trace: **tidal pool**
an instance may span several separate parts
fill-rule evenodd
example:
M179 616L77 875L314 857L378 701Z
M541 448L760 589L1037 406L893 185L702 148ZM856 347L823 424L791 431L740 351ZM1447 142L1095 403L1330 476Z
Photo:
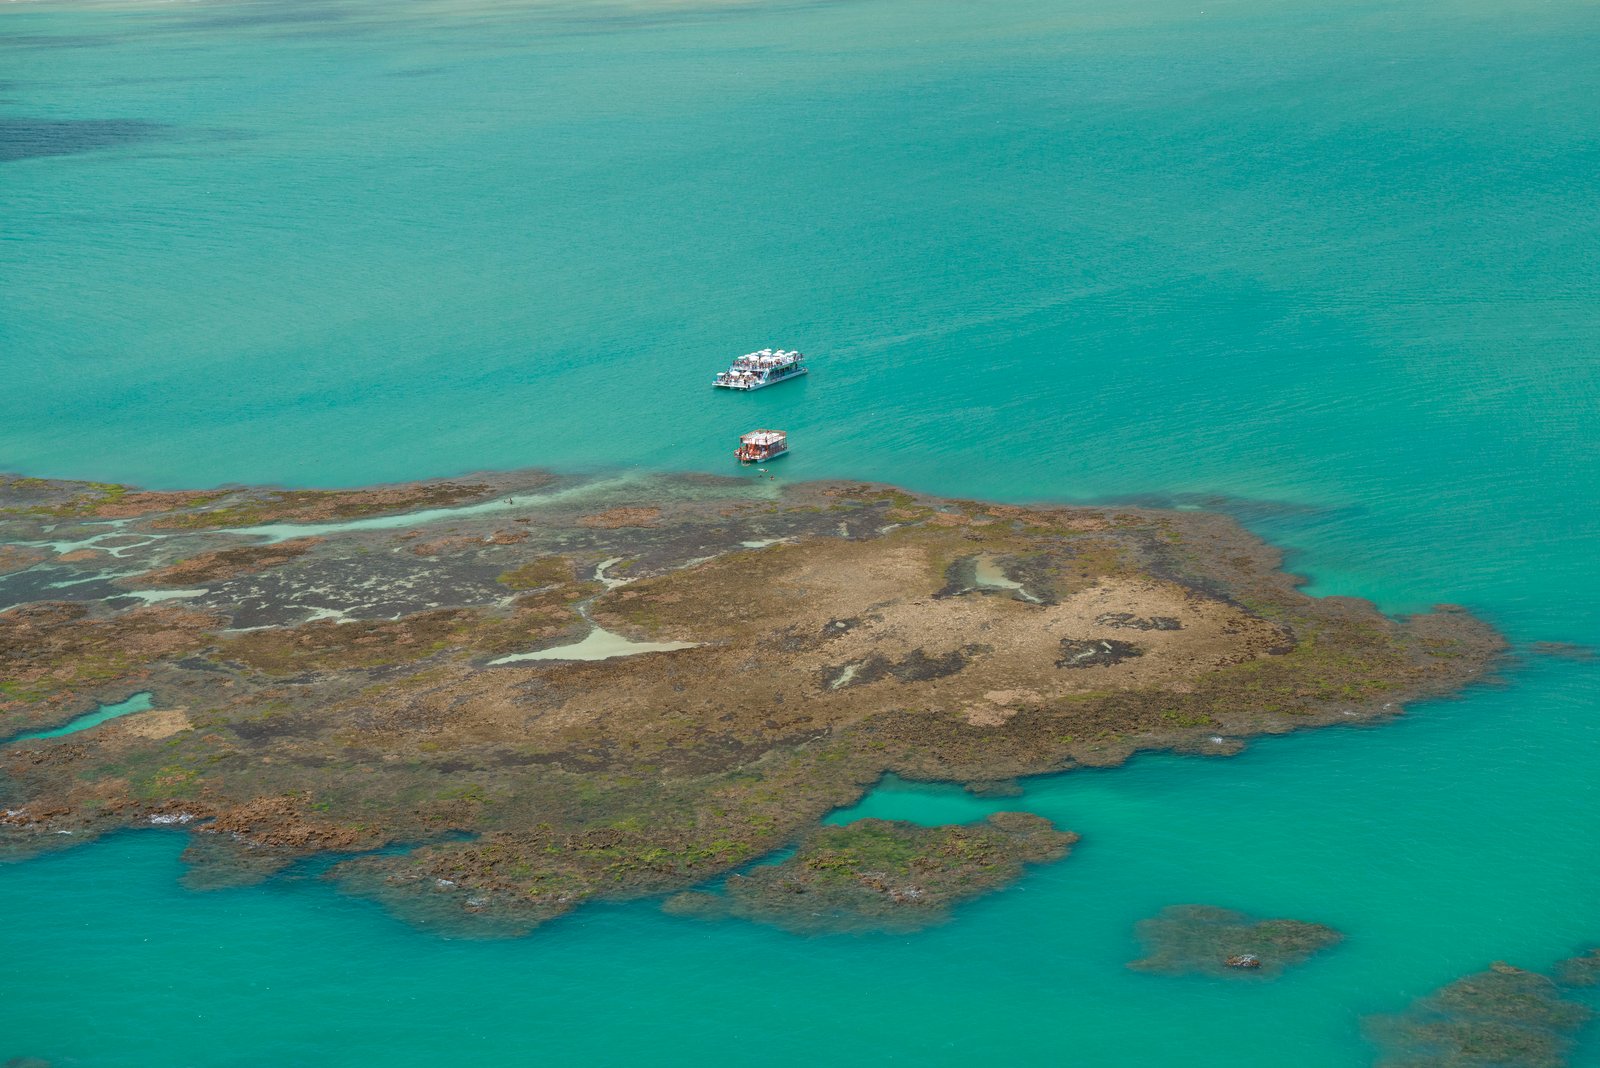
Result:
M121 716L150 710L152 706L152 694L148 691L136 693L120 702L100 705L93 711L80 716L59 727L43 731L24 733L7 740L13 742L54 738L85 730Z
M493 666L515 662L545 660L564 660L595 661L654 652L662 652L695 647L699 642L637 642L596 626L580 642L527 653L513 654L490 661Z

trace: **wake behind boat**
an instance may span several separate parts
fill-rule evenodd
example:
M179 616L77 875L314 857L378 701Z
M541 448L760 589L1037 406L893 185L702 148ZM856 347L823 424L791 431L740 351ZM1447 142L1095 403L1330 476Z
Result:
M746 354L737 358L728 370L717 375L713 383L715 387L742 390L753 390L807 374L809 370L801 363L803 356L797 351L774 350L769 348Z

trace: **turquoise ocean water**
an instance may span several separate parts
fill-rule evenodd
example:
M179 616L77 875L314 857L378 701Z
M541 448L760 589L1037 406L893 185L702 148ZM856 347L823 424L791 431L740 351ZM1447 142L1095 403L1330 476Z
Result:
M1310 5L1301 0L661 3L200 0L193 3L27 3L0 14L0 468L167 487L265 481L325 487L511 467L725 471L733 434L765 423L795 436L783 477L858 477L1008 501L1131 497L1227 507L1286 550L1317 592L1367 595L1394 612L1459 601L1526 643L1600 641L1600 9L1581 0ZM1490 685L1387 725L1263 740L1232 761L1149 755L1124 768L1034 781L1017 801L1084 835L1076 853L920 936L803 939L755 927L664 918L649 905L589 908L518 942L453 941L414 931L313 876L200 895L180 888L179 833L148 831L0 869L0 1052L83 1066L833 1063L1344 1066L1372 1061L1358 1022L1499 958L1539 969L1600 936L1600 665L1528 655ZM1270 986L1128 973L1137 919L1186 901L1320 920L1346 932L1344 945ZM770 343L813 354L811 379L748 397L712 396L706 381L733 354ZM888 786L862 810L937 822L999 808L948 790ZM1575 1060L1600 1065L1593 1034Z

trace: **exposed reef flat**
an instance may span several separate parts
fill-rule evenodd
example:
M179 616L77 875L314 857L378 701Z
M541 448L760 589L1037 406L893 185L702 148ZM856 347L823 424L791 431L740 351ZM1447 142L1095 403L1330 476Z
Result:
M1382 1052L1376 1063L1384 1068L1561 1068L1568 1063L1577 1033L1592 1015L1587 1006L1570 999L1568 988L1544 975L1496 961L1488 970L1461 978L1414 1003L1405 1013L1368 1020L1368 1030ZM1567 967L1582 957L1557 965L1557 980L1564 978Z
M1320 924L1290 919L1257 919L1232 910L1202 905L1183 905L1166 908L1159 915L1139 923L1138 934L1148 955L1130 965L1133 969L1169 975L1197 974L1234 976L1275 977L1288 967L1300 964L1319 951L1338 943L1343 937L1333 929Z
M369 853L334 866L332 875L420 920L524 929L593 900L679 892L796 841L884 775L986 784L1081 766L1111 766L1144 749L1230 754L1245 736L1396 715L1409 700L1453 692L1479 676L1503 646L1497 634L1458 608L1393 620L1360 600L1306 597L1272 550L1220 515L1123 507L1025 508L919 497L884 487L702 477L578 480L529 472L361 491L214 490L177 494L18 478L0 484L0 535L15 569L0 577L0 738L63 724L98 705L150 690L155 708L65 736L0 746L0 852L15 856L68 846L124 826L183 827L199 884L261 878L307 855ZM674 649L591 660L507 658L582 645L599 627L615 652L673 644Z
M953 905L1004 886L1019 878L1025 865L1064 858L1077 836L1059 831L1041 816L1003 811L979 825L926 827L899 821L863 819L844 826L820 827L807 834L792 857L729 877L722 893L689 892L669 898L665 907L674 914L714 917L729 916L771 923L799 933L918 929L946 920Z

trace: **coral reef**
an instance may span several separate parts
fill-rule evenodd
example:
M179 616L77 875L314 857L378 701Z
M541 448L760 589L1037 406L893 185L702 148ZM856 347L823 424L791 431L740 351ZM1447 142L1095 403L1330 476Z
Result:
M248 490L168 494L21 479L0 482L0 540L26 555L55 544L93 547L66 586L54 558L1 576L0 738L62 724L102 703L150 690L156 708L61 737L0 745L0 854L67 848L119 827L164 827L192 835L196 883L257 878L307 855L375 851L337 864L331 876L421 921L523 929L589 901L669 893L703 883L793 842L889 772L909 779L980 783L1123 761L1141 749L1232 753L1239 737L1399 715L1408 701L1452 692L1478 678L1504 646L1492 630L1458 609L1393 620L1357 599L1306 597L1269 548L1220 515L1122 508L1020 508L920 497L884 487L696 478L561 483L539 472L361 491ZM601 659L504 659L576 644L598 626L617 638ZM233 529L270 521L320 523L294 541ZM430 509L413 523L339 523L407 508ZM161 510L108 521L94 515L130 503ZM642 654L629 641L693 645Z

